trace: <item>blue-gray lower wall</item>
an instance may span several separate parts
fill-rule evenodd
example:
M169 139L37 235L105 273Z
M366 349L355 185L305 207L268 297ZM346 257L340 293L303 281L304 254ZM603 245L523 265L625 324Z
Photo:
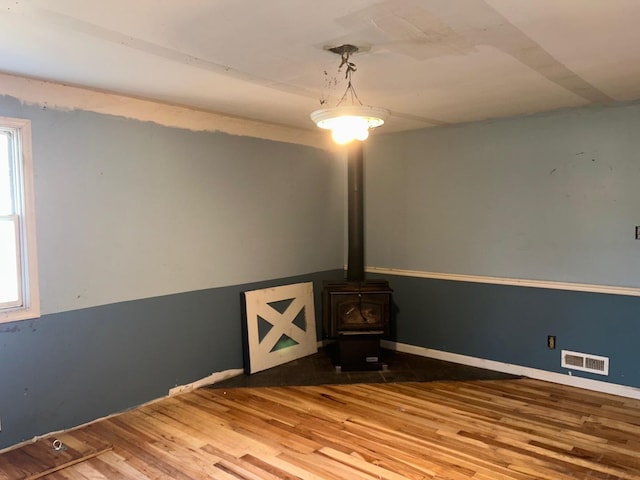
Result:
M0 434L0 449L46 433L72 427L167 395L170 388L190 383L216 372L243 367L241 307L241 293L248 290L313 280L316 309L316 326L319 339L321 327L320 305L322 281L341 279L343 274L341 269L268 281L196 291L106 305L47 315L37 320L0 324L0 412L2 423Z
M568 373L560 365L560 353L562 349L610 357L610 376L594 375L577 371L571 372L576 376L633 387L640 388L640 366L638 349L640 297L454 281L400 276L386 276L394 290L394 317L393 340L411 345L559 373ZM556 350L547 348L547 335L555 335L557 339Z

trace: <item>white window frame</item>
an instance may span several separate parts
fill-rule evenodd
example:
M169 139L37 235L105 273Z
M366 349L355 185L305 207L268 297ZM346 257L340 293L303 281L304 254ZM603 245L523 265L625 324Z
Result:
M16 140L16 148L14 153L18 161L18 169L17 173L20 205L14 215L16 228L18 257L18 267L20 279L20 288L21 298L17 305L8 305L0 308L0 323L36 318L40 316L40 302L38 280L36 235L34 182L31 142L31 124L30 120L5 117L0 117L0 130L10 132Z

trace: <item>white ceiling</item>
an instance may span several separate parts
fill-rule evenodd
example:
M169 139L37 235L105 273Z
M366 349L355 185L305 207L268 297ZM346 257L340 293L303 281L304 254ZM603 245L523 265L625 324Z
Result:
M352 80L362 103L391 109L392 116L381 130L396 131L530 113L568 107L640 99L640 0L287 0L0 0L0 71L160 101L277 124L314 129L308 113L320 107L321 97L334 107L346 87L344 72L338 72L340 58L323 47L352 43L366 50L351 57L358 69Z

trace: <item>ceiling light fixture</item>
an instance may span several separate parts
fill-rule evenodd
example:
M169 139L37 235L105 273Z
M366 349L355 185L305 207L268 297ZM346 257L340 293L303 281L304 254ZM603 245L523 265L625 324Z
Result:
M350 61L350 56L358 51L358 47L347 44L338 47L330 48L331 52L341 55L341 62L339 69L346 65L345 77L348 81L347 87L336 107L320 109L311 113L310 117L319 128L331 130L333 140L339 144L347 144L356 139L362 141L368 138L370 129L383 125L390 112L383 108L363 105L357 95L352 83L352 75L356 70L356 65ZM340 105L348 96L351 101L351 105Z

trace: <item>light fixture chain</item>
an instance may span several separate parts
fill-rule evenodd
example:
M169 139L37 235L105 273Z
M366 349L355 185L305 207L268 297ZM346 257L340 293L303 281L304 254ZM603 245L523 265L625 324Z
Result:
M339 71L345 64L347 67L345 77L348 81L347 87L343 95L337 105L340 106L343 101L346 97L348 93L350 94L351 102L354 105L354 97L360 105L363 105L358 96L352 83L352 76L353 72L358 71L355 63L350 61L351 52L342 52L341 59L341 63L338 69Z

